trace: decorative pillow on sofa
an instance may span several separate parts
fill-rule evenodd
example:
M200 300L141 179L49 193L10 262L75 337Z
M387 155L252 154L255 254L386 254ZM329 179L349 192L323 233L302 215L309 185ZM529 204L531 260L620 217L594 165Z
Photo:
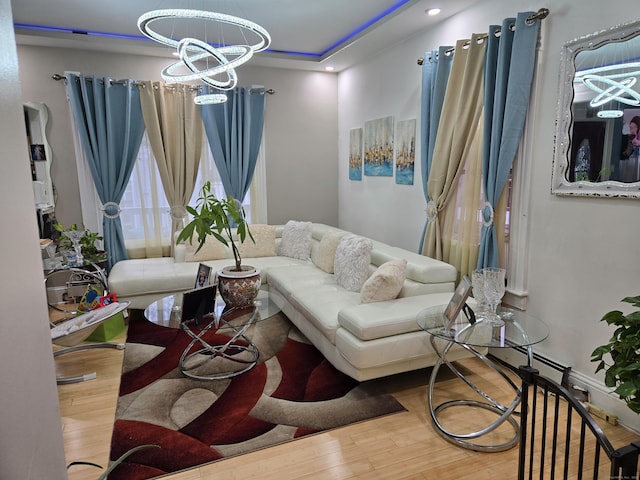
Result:
M334 264L334 273L337 284L350 291L356 292L360 292L363 285L369 276L369 267L371 259L371 253L373 246L373 242L369 239L352 234L347 234L341 238L338 244L335 255Z
M307 222L289 220L285 225L282 233L282 237L279 244L278 255L285 256L302 260L309 260L311 248L311 230L312 222Z
M379 267L366 281L362 287L361 292L361 303L370 303L390 300L396 298L402 289L406 274L407 259L398 259L386 262Z
M334 272L334 265L336 250L340 240L345 234L344 232L338 232L328 231L323 236L314 254L312 251L312 260L315 266L328 273L333 274Z
M253 225L249 225L249 229L255 241L255 244L248 235L243 243L237 243L238 248L242 257L245 258L250 258L276 256L276 250L275 246L276 232L275 226L264 224L257 224Z
M227 258L227 248L213 236L209 235L206 238L205 243L200 250L196 253L199 243L195 234L190 244L188 240L185 243L185 262L200 262L210 260L214 260Z

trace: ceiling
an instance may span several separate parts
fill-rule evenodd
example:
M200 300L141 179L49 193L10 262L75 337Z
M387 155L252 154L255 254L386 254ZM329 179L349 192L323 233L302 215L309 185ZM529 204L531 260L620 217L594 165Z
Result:
M53 46L170 57L174 50L149 40L136 28L139 15L151 10L177 8L213 11L247 19L265 28L273 39L269 49L254 56L250 63L257 65L310 70L324 70L328 65L339 71L374 55L378 52L463 10L478 0L213 0L11 0L17 44ZM170 19L153 23L153 28L168 36L183 29L192 36L211 43L231 43L233 36L247 34L238 30L213 31L220 28L220 23L210 21L200 25L198 20L189 20L187 25ZM439 15L431 17L424 12L433 6L443 9Z

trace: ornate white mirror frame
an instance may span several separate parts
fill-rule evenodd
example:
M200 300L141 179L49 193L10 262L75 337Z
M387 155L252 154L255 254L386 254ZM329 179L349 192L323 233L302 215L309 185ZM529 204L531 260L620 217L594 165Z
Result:
M635 160L633 177L628 174L630 162L620 150L624 143L630 142L629 129L630 118L640 114L640 22L636 21L578 38L565 44L562 50L557 115L554 159L551 190L553 194L564 195L640 198L640 156Z

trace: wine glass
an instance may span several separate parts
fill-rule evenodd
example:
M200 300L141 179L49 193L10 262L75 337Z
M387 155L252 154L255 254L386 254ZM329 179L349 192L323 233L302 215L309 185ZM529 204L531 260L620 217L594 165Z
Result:
M72 243L75 253L75 265L70 266L81 266L84 262L83 256L81 252L81 247L80 240L84 234L84 230L66 230L63 234L69 238Z
M473 298L475 299L477 304L476 311L476 317L484 316L488 311L488 304L487 299L485 293L485 288L484 273L482 269L472 271L471 276Z
M491 267L483 269L484 285L485 289L484 291L489 308L488 321L495 326L503 326L504 323L497 313L497 308L500 303L505 292L505 280L506 270L502 268Z

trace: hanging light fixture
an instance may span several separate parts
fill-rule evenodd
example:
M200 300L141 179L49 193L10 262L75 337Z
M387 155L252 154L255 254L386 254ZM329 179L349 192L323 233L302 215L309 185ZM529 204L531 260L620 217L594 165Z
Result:
M248 20L233 16L215 12L186 9L163 9L148 12L140 16L137 23L139 29L147 37L157 42L172 48L176 48L180 61L165 68L161 73L164 80L171 83L199 80L219 90L230 90L236 87L237 81L237 76L235 68L245 63L252 58L253 54L267 49L271 42L270 36L264 28ZM235 26L258 36L258 41L251 45L225 45L217 47L209 44L202 40L190 37L175 39L161 34L151 28L151 23L162 20L175 20L178 19L212 21ZM200 95L195 98L195 103L200 104L225 102L227 98L225 94L216 94ZM204 60L208 61L214 60L216 65L200 70L195 64ZM190 73L179 73L185 66ZM224 75L223 80L218 77Z
M613 100L615 100L630 106L636 106L640 105L640 94L632 88L636 84L638 75L640 75L640 62L631 62L615 65L611 65L586 69L576 73L576 79L581 81L589 88L597 94L590 102L590 106L595 108Z

